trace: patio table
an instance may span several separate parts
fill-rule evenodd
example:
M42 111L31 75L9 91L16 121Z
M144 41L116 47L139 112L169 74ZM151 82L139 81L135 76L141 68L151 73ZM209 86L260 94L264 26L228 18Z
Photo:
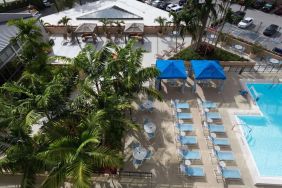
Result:
M133 152L133 157L138 160L144 160L147 154L147 150L145 148L138 146L140 147L136 147Z
M243 46L239 45L235 45L235 47L234 45L235 49L239 50L243 50Z
M185 160L185 165L187 166L191 165L191 161L189 160Z
M275 64L279 64L279 60L274 58L270 58L269 61L270 63Z
M144 125L144 129L146 133L154 133L156 130L156 125L154 123L150 122L149 122L145 124Z
M153 106L153 102L149 100L147 100L142 104L145 109L151 109Z
M219 146L215 146L214 148L216 151L220 151L220 147Z
M216 138L216 134L214 133L212 133L210 134L212 138Z
M220 161L219 164L222 168L225 168L226 167L226 163L224 161Z

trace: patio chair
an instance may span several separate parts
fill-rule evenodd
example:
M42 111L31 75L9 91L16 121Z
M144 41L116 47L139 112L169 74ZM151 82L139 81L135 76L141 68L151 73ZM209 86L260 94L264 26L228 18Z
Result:
M232 151L218 151L214 149L212 149L212 155L216 157L218 160L219 161L234 161L235 159Z
M241 174L239 169L234 167L230 168L232 167L222 167L218 165L218 173L221 174L224 180L241 180Z
M131 143L131 147L134 149L140 146L140 143L136 141L134 141Z
M155 133L146 133L145 131L148 141L149 139L149 141L155 137Z
M183 164L180 164L180 171L184 174L191 177L204 177L205 175L203 167L193 166L187 166Z
M191 131L189 132L194 131L193 124L189 124L187 123L181 124L177 123L176 125L177 129L181 132L182 131L186 132L184 131Z
M210 136L208 136L208 139L214 144L212 145L225 146L230 146L229 140L226 138L214 138Z
M141 160L133 159L133 165L135 168L136 169L137 169L142 165L143 161Z
M181 158L185 160L199 160L201 159L201 155L199 151L188 150L182 149L178 149L178 152Z
M192 118L192 114L190 113L177 113L177 118L180 119L184 120L188 119L191 120Z
M146 124L150 122L150 120L146 117L145 116L143 123L144 124Z
M164 59L165 54L155 54L156 58L159 59Z
M147 155L145 157L146 160L152 159L151 158L153 154L154 153L150 150L147 150Z
M220 112L207 112L206 115L207 119L211 119L220 120L222 119L220 114L218 113Z
M178 136L177 139L177 141L183 145L195 145L197 144L197 140L196 136Z

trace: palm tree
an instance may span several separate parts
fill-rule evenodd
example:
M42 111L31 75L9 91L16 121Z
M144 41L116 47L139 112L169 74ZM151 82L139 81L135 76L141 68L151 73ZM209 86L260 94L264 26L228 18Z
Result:
M159 33L162 34L163 32L163 27L165 26L167 19L164 17L158 16L160 17L155 18L154 22L157 22L159 24L160 30L159 28Z
M18 61L26 66L27 71L36 72L46 73L48 76L49 72L48 69L46 65L47 58L47 54L45 50L46 48L50 47L48 43L47 43L43 40L42 33L40 27L36 24L37 20L33 19L29 19L23 20L24 19L21 19L17 20L12 20L7 23L10 25L12 25L17 27L18 31L19 31L17 36L11 40L13 41L11 42L15 42L19 41L20 42L22 46L20 54Z
M109 37L109 32L107 28L107 27L113 23L112 21L106 18L102 18L104 19L100 19L99 22L103 23L102 24L103 33L107 36L108 39Z
M27 20L22 19L14 20L10 20L7 25L16 26L18 30L19 30L17 36L12 40L15 42L18 40L23 43L30 41L35 42L42 37L42 35L40 27L37 24L36 26L37 20L33 18L31 19L25 19Z
M120 20L122 21L117 20L112 22L114 23L112 24L114 24L118 27L117 31L118 35L121 35L122 33L122 28L124 24L124 21Z
M58 22L58 24L62 24L64 26L68 26L69 21L71 21L71 18L70 18L66 16L62 17Z
M73 114L71 116L67 116L54 124L48 128L46 136L51 142L46 151L41 152L38 156L43 160L45 160L46 166L51 166L49 175L43 184L43 187L60 187L66 181L70 181L76 187L90 187L91 182L91 178L94 172L103 168L117 168L121 166L122 162L122 158L117 151L108 149L107 147L101 145L101 133L102 127L107 126L106 115L101 111L93 111L86 119L78 120L77 115Z
M58 22L58 24L62 24L65 28L66 30L66 34L71 32L71 30L68 24L71 20L72 19L66 16L62 17Z
M175 12L170 12L169 15L170 16L172 17L172 22L171 22L174 26L174 32L177 32L175 33L176 43L176 50L177 48L177 38L178 34L180 34L180 29L182 18L181 18L179 13ZM183 31L181 34L184 34ZM184 37L183 35L182 38Z

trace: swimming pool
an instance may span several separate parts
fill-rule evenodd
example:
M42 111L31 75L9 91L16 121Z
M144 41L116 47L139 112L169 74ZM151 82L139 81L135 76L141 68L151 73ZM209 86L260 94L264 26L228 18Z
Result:
M256 165L258 171L260 176L269 177L282 177L282 84L248 83L246 85L252 97L256 102L263 116L245 115L239 115L237 116L242 124L241 125L244 135L249 147Z

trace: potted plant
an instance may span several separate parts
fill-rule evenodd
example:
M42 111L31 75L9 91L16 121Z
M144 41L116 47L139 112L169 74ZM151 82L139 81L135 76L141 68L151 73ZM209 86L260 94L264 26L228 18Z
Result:
M68 24L71 19L72 18L70 18L66 16L62 17L58 22L59 26L61 23L65 28L65 33L63 35L65 40L66 38L67 40L68 33L69 35L72 31Z
M164 17L158 16L160 17L158 17L153 21L156 22L159 24L159 29L158 34L161 35L163 34L163 29L166 23L167 19Z

